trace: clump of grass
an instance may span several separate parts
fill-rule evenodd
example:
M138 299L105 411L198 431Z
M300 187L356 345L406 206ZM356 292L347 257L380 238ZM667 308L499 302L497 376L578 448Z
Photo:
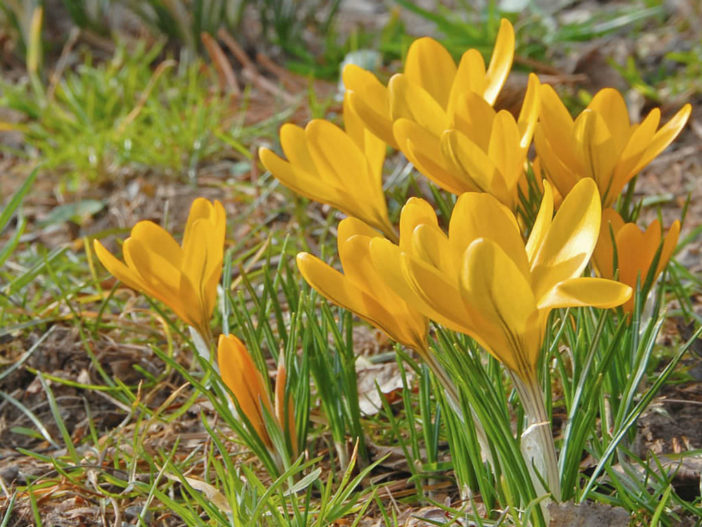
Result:
M27 155L41 158L45 169L60 175L74 187L84 181L107 181L135 172L155 171L167 177L194 182L201 164L225 156L241 156L229 146L247 132L240 125L242 117L238 103L229 96L211 89L214 83L209 68L200 60L179 68L171 58L161 61L162 43L148 48L143 41L131 48L119 43L112 59L103 63L96 63L88 50L83 63L74 71L67 72L46 94L27 89L26 84L3 83L0 104L24 115L24 122L16 125L7 124L23 133L28 147ZM219 138L226 133L228 143Z

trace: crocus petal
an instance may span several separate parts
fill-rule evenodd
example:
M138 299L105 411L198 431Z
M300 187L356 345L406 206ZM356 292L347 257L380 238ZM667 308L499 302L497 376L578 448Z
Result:
M388 288L383 283L383 290L378 292L383 298L384 304L373 294L358 285L351 280L317 258L307 253L299 253L297 257L298 268L305 279L312 287L330 301L352 312L385 332L393 339L409 347L423 348L426 331L426 322L395 297L388 292ZM353 259L349 251L343 256L353 276L358 274L357 264L362 264L361 258ZM368 248L369 244L368 240L361 242L356 235L349 241L358 240L359 246ZM376 284L380 281L374 271L374 277L371 281ZM379 241L388 241L381 238L374 238Z
M441 105L424 89L419 85L412 82L407 75L397 74L389 80L388 87L390 95L390 107L393 120L404 118L412 120L435 136L439 136L449 125L449 119Z
M553 216L554 204L552 187L545 179L543 182L544 191L538 214L531 231L526 246L526 250L528 261L533 263L536 253L543 244L545 238L551 225Z
M449 162L455 174L460 175L462 181L467 182L461 186L469 192L471 187L483 192L493 193L494 189L500 185L498 170L490 156L466 136L457 130L446 130L441 136L441 151L443 158ZM501 190L505 189L503 184Z
M181 271L159 253L154 252L148 244L137 238L131 237L124 242L123 249L125 260L130 267L138 270L147 287L146 292L150 295L168 305L182 320L198 329L203 328L198 294L189 281L183 281L183 275Z
M582 164L574 148L571 140L574 123L567 109L553 88L547 84L542 84L540 88L540 117L538 128L543 129L543 135L550 143L549 148L556 153L565 165L576 171L580 168ZM542 158L544 149L537 149L537 154Z
M430 313L434 314L434 309L427 304L412 288L407 272L402 270L407 266L402 262L403 255L398 246L384 239L374 237L369 244L370 255L374 266L383 280L394 292L400 298L415 310L433 319ZM448 322L447 327L453 329L457 326L446 319L442 318L441 323Z
M390 101L388 91L372 73L352 64L347 64L342 73L343 82L349 93L349 103L372 133L394 148L398 148L392 132L392 121L390 115Z
M292 165L297 167L303 172L316 175L317 169L308 148L306 133L305 129L290 123L286 123L281 128L279 133L281 146L287 159Z
M529 75L527 88L517 122L521 133L520 148L527 150L532 140L538 119L540 108L540 83L538 77L532 73Z
M454 128L462 133L482 150L487 152L492 131L492 126L496 113L493 107L488 104L482 97L472 92L467 92L458 97L454 114L451 117L452 120L450 128Z
M415 307L426 316L430 318L452 330L468 334L480 338L471 324L472 319L471 312L463 303L456 282L434 267L422 261L404 253L400 256L402 276L414 295L419 301L415 300ZM383 275L386 279L388 275Z
M538 317L535 299L528 281L514 262L499 245L488 239L481 238L473 242L466 252L460 279L461 293L464 303L470 306L489 321L488 327L492 327L497 341L487 340L489 350L508 367L523 377L528 376L535 368L539 349L532 349L531 334L535 331L540 334L542 328L535 328ZM484 331L482 325L479 330Z
M400 221L400 236L399 247L401 251L411 253L412 249L412 238L413 232L418 225L423 224L438 226L438 221L433 207L426 201L420 198L412 197L406 203L401 210Z
M451 89L447 111L450 116L455 112L459 99L463 97L466 93L473 93L484 101L482 96L486 88L485 65L483 58L479 51L475 49L468 49L462 56Z
M350 98L348 92L344 95L343 108L343 114L345 129L346 132L354 141L365 154L372 171L373 178L377 185L382 185L382 173L386 150L386 144L366 127L358 114L354 109L350 102Z
M604 88L596 93L588 107L602 117L611 136L615 142L614 151L621 152L629 139L630 129L629 114L624 99L618 90L611 88Z
M600 198L593 179L586 178L577 183L564 200L531 264L533 290L538 302L553 287L561 281L579 276L587 265L598 238L601 218Z
M456 66L449 52L437 41L429 37L424 37L415 40L408 50L404 66L404 73L410 81L426 90L439 105L444 109L448 106L449 95L453 79L456 74Z
M153 251L159 254L174 266L179 268L183 260L183 250L169 233L160 226L150 221L139 221L132 229L130 236L133 239L138 239L142 241Z
M551 289L545 297L541 299L538 308L547 310L558 308L586 306L591 306L601 308L611 308L624 304L632 295L632 288L625 284L616 281L600 278L583 277L569 279L561 282Z
M440 139L413 121L406 119L400 119L395 122L393 129L400 149L420 172L433 182L442 188L454 194L459 194L463 192L477 189L468 182L461 179L457 179L451 167L444 159L442 155Z
M514 30L511 23L506 19L502 19L490 62L486 75L487 86L483 96L488 103L494 104L500 91L504 84L511 69L513 59L515 50L515 39Z
M652 141L647 147L644 155L632 172L638 173L642 168L661 153L678 135L687 122L691 113L691 104L685 104L665 125L658 130Z
M135 270L130 268L111 254L103 245L99 240L95 239L93 243L94 248L99 260L108 271L119 280L129 287L138 291L145 291L146 285L140 275Z
M412 236L412 247L409 253L412 256L425 262L433 266L450 277L457 277L460 266L461 252L455 252L451 246L448 238L437 225L424 224L416 227Z
M454 251L461 254L478 238L486 238L501 247L505 253L509 254L522 274L527 277L529 267L521 235L513 213L490 194L480 193L465 193L459 197L452 213L449 225L449 239Z

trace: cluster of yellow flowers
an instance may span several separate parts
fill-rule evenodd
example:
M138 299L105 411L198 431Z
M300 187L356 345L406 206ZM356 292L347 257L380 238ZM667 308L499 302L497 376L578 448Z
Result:
M531 74L519 117L492 107L510 71L515 49L514 31L509 21L503 19L488 68L477 50L467 50L457 66L446 49L432 38L419 38L408 50L403 72L391 77L386 87L370 72L349 64L342 73L346 89L343 109L346 132L326 121L314 120L303 130L290 124L281 128L281 142L287 162L265 147L260 152L261 161L282 183L314 200L331 205L351 216L339 223L338 248L345 276L309 254L299 254L297 263L305 279L323 295L387 332L393 339L426 355L427 318L469 335L525 381L533 379L549 311L560 306L633 307L632 290L641 274L645 276L661 241L660 225L655 224L643 235L633 223L625 225L613 209L609 209L626 184L676 137L691 113L687 104L659 130L660 111L655 109L639 124L631 125L623 98L615 89L601 90L574 121L554 90ZM400 150L420 172L443 189L459 196L451 217L447 236L439 227L433 208L425 201L412 197L402 209L398 237L388 215L382 188L382 165L386 144ZM533 138L536 155L533 165L545 178L541 208L525 242L517 220L518 189L526 181L527 157ZM657 273L663 269L675 246L679 229L677 222L669 233L658 259ZM600 278L580 277L594 252ZM618 265L613 267L613 242L617 245ZM554 193L560 205L554 218ZM609 224L616 233L612 241Z
M647 278L652 281L663 270L676 245L680 227L677 221L664 238L658 221L642 232L635 224L626 224L612 207L627 183L675 139L690 115L688 104L660 129L660 111L656 108L639 124L631 124L623 97L614 89L603 89L574 121L554 90L531 74L519 117L492 108L511 69L515 46L514 29L503 19L488 67L477 50L466 51L457 65L445 48L431 38L417 39L408 50L403 73L395 74L385 86L370 72L350 64L344 71L343 129L321 118L303 128L287 123L279 132L285 159L262 147L260 161L277 179L301 195L329 205L349 215L338 225L338 250L344 275L307 252L297 255L298 268L309 284L332 302L349 309L434 365L427 339L429 320L470 336L508 368L523 396L538 388L537 366L549 314L554 308L581 306L633 309L632 288ZM181 247L163 228L149 222L139 222L123 245L125 263L117 260L96 240L95 249L104 266L127 285L166 303L207 342L212 342L210 323L222 268L225 216L221 203L198 199L192 206ZM291 432L293 411L284 398L285 370L279 370L273 407L266 382L241 341L230 335L219 338L218 361L223 379L264 444L270 446L263 411L274 417L281 429ZM441 188L458 196L445 234L429 201L411 197L402 209L398 228L390 220L381 181L387 146L400 150L416 169ZM534 224L526 227L517 217L521 189L525 188L529 162L544 194ZM593 254L597 277L582 276ZM548 481L556 497L558 484L549 474ZM536 157L528 160L532 141ZM543 412L537 411L533 422L543 419Z

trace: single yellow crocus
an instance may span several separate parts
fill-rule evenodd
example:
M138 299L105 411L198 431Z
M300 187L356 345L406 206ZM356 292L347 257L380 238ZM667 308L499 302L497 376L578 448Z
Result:
M360 219L379 230L392 239L396 239L395 229L389 219L382 187L382 174L386 145L365 127L345 97L344 106L345 131L328 121L319 119L313 120L304 128L291 124L284 124L280 131L280 142L287 161L283 159L267 148L260 148L259 155L262 163L278 180L297 193L310 199L327 204L349 215Z
M593 180L583 180L573 188L553 219L553 194L549 183L544 183L545 192L537 218L527 243L523 242L515 215L490 194L466 193L459 197L450 220L448 237L431 221L414 227L410 247L402 248L378 237L370 241L370 255L379 274L404 301L428 317L451 329L470 335L526 383L536 380L538 359L549 313L553 308L577 306L613 307L624 303L632 294L629 286L610 280L580 276L592 255L599 232L601 215L599 195Z
M392 79L388 87L383 86L373 74L355 65L347 65L342 74L344 84L350 97L350 103L370 130L388 144L398 149L399 145L393 132L393 122L397 119L410 116L416 105L420 105L419 112L438 111L431 118L432 122L439 123L454 114L466 93L475 93L492 106L495 102L511 68L515 47L514 29L508 20L502 19L488 69L480 53L474 49L466 50L457 66L447 50L434 39L426 37L415 40L409 48L404 66L404 72L395 86Z
M480 96L473 92L467 92L458 100L452 114L442 113L440 109L421 104L422 94L418 88L398 90L399 85L407 84L406 77L396 76L391 81L391 86L398 95L397 106L406 106L408 110L397 112L406 116L395 120L393 127L395 137L400 149L420 172L442 188L457 195L477 191L490 193L511 209L516 209L518 197L518 185L524 174L525 164L539 112L539 82L537 76L532 73L518 120L505 110L497 112ZM398 93L406 93L402 98Z
M210 337L210 321L216 302L217 285L221 278L226 221L224 208L219 201L211 202L203 198L198 198L192 203L181 247L166 230L151 221L140 221L132 228L130 237L125 240L122 247L124 262L117 259L98 240L94 240L94 248L99 259L108 271L128 286L162 302L172 309L178 317L191 326L208 342Z
M507 367L511 373L528 419L522 445L528 464L535 467L537 473L532 476L535 486L539 489L543 477L556 500L560 498L560 483L555 449L537 375L537 365L550 311L555 308L577 306L613 307L624 303L632 294L629 286L606 279L580 277L596 244L601 216L600 198L593 180L583 180L573 188L553 218L553 194L548 183L544 183L544 197L529 239L524 243L514 213L491 195L484 193L464 193L458 199L450 220L448 236L431 221L414 227L409 247L400 247L378 237L370 241L370 254L378 273L403 300L429 318L451 329L468 334Z
M661 114L658 108L653 109L640 124L631 124L625 101L616 89L606 88L598 92L584 111L574 121L552 86L542 85L541 90L541 104L540 117L534 138L535 148L545 175L564 196L581 178L591 178L597 183L602 199L603 206L609 207L617 200L625 185L675 139L686 123L691 112L691 104L686 104L663 126L659 128Z
M621 282L635 288L638 282L643 286L649 276L654 259L658 253L657 265L651 276L653 282L667 265L677 244L680 231L680 223L677 219L671 226L667 233L663 236L660 222L657 218L644 231L634 223L625 223L618 213L611 208L604 211L598 242L593 254L593 260L599 275L606 278L616 278ZM632 296L623 306L624 312L631 313L634 307L634 300Z

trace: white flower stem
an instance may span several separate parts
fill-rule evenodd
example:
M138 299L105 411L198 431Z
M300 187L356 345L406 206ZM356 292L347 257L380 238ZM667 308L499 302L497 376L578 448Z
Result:
M512 373L513 381L522 403L527 419L527 427L523 432L521 438L521 448L531 474L534 485L539 494L550 492L556 501L560 501L561 493L559 473L556 452L551 427L551 423L547 415L541 389L536 379L526 381ZM546 510L549 499L542 502ZM546 482L548 489L544 489L542 479Z

